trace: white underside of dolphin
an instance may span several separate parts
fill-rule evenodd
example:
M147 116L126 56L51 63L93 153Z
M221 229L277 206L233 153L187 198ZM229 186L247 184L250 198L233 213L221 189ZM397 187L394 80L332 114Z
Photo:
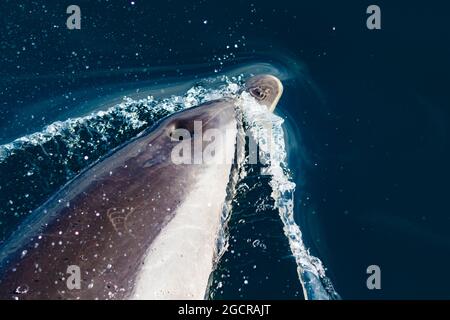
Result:
M221 216L233 161L237 135L237 124L235 118L226 129L227 133L215 150L217 159L223 159L220 164L210 164L207 169L201 173L196 182L189 191L184 202L177 208L174 217L155 239L149 249L141 269L136 279L135 287L130 299L203 299L207 290L209 277L213 269L217 239L221 225Z

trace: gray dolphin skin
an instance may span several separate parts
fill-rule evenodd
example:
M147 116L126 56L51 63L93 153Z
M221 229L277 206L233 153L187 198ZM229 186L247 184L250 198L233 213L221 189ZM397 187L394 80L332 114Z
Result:
M238 125L235 99L220 99L174 114L111 153L80 174L32 214L0 249L0 299L203 299L207 289L209 276L214 266L215 249L227 187L235 154ZM257 100L273 111L283 91L281 83L275 76L261 75L248 79L245 89ZM215 162L195 161L198 152L203 152L213 141ZM210 128L226 134L209 141L205 136ZM193 159L193 161L174 161L174 154Z

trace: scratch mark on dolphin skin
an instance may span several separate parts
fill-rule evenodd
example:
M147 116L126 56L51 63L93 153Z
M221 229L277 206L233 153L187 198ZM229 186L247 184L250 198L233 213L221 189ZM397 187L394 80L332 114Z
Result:
M114 207L108 209L107 212L108 219L109 219L113 227L118 234L119 236L123 234L127 233L134 238L136 237L130 232L130 230L127 225L127 219L135 210L135 208L128 208L129 212L125 214L125 209L118 210L118 209Z

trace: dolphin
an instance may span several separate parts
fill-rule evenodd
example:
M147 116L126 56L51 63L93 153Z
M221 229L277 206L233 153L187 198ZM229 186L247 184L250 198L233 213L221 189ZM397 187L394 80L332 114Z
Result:
M32 214L0 249L0 299L204 299L209 277L214 265L216 241L221 224L221 215L236 149L238 122L235 99L226 98L212 101L170 116L117 149L78 175ZM282 83L272 75L260 75L248 79L244 89L260 103L273 111L283 91ZM214 158L221 161L203 161L201 154L213 142L204 140L209 129L228 133L220 139L214 138Z

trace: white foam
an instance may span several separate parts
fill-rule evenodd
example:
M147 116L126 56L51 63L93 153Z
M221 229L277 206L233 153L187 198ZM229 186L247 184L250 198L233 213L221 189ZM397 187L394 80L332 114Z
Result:
M292 182L286 161L286 152L283 129L282 130L283 119L270 112L266 107L259 104L248 93L244 92L241 96L238 103L243 111L244 120L248 128L248 132L254 137L258 144L260 161L267 165L267 169L265 173L271 176L270 186L272 187L272 193L271 195L275 202L275 206L278 210L280 217L284 225L284 232L289 241L291 251L297 262L299 278L303 288L306 299L328 299L337 298L338 294L334 290L329 279L325 276L325 269L320 259L310 254L303 241L301 231L294 218L294 196L296 184Z

